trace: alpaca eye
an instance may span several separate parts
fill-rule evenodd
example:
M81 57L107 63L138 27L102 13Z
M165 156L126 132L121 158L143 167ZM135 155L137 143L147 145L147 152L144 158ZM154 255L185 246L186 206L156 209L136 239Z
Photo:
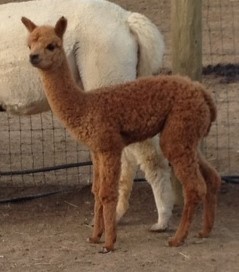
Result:
M28 45L28 48L31 49L31 47L32 46Z
M51 43L52 44L48 44L46 48L47 49L51 51L53 51L55 49L55 45Z

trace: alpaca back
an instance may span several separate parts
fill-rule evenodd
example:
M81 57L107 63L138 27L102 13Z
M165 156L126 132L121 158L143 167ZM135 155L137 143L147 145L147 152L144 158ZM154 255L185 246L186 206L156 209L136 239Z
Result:
M148 77L139 79L135 81L95 90L86 93L87 97L85 107L89 115L93 115L96 123L103 124L103 122L113 127L122 135L127 139L127 144L138 141L144 140L155 135L162 129L165 119L172 107L174 92L169 90L170 84L165 86L164 82L168 80L168 77L161 76L157 77ZM104 132L103 128L97 132L99 133Z

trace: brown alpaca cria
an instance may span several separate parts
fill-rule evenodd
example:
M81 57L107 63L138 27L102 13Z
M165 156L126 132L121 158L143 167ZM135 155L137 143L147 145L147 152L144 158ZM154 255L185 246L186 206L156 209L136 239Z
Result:
M185 201L181 221L174 237L169 240L169 246L178 246L182 244L187 236L197 204L202 200L204 207L203 226L199 236L207 237L212 229L214 221L217 195L220 184L220 179L217 173L199 153L197 148L200 141L208 132L212 123L216 118L216 109L211 97L204 89L201 84L193 82L187 78L178 76L162 76L146 78L120 85L108 87L85 93L77 85L74 81L69 68L63 47L63 37L67 24L65 17L60 18L54 27L46 26L38 26L23 16L22 21L30 33L28 40L28 44L31 51L30 56L30 63L39 69L47 98L53 112L76 139L87 145L91 149L94 168L94 177L92 189L95 197L93 233L88 242L97 243L105 231L105 243L101 252L105 253L113 250L116 239L116 220L117 189L120 171L121 154L124 147L132 143L144 140L161 132L160 143L163 153L173 167L176 176L183 185Z

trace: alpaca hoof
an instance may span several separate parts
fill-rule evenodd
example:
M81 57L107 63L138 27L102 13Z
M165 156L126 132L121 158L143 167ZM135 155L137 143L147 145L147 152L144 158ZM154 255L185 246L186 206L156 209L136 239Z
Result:
M169 238L168 243L169 246L172 247L178 247L182 245L183 245L183 241L178 240L174 238Z
M113 251L113 248L107 247L102 247L100 251L99 249L99 253L103 254L110 253Z
M98 238L88 237L87 240L88 243L91 243L98 244L100 239Z
M156 223L154 224L153 224L149 230L149 231L154 232L165 232L168 228L168 224L164 224Z

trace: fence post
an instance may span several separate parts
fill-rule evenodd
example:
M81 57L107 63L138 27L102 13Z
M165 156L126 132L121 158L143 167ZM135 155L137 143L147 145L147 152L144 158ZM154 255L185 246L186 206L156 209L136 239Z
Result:
M173 73L178 73L183 75L187 75L193 79L201 81L202 63L202 0L171 0L171 22L172 44L172 69Z
M191 79L201 81L202 73L202 0L171 0L171 22L172 44L172 74L188 75ZM172 180L174 189L176 196L176 201L179 205L183 203L182 188L180 183L176 180L174 174Z

